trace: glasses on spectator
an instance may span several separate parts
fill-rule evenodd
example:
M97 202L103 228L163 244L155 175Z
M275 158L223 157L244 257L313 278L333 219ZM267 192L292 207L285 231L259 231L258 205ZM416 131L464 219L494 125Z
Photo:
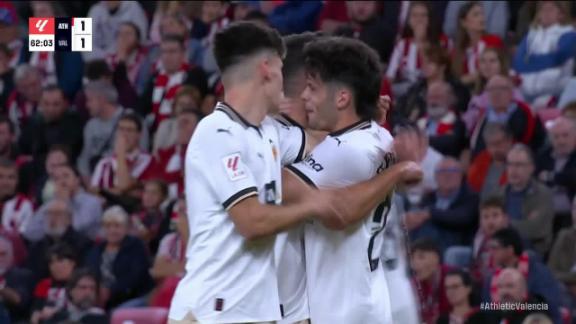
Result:
M117 130L121 132L126 132L133 133L138 132L137 128L133 127L126 127L118 126Z
M445 288L447 291L450 290L455 290L463 287L465 285L461 284L454 284L452 285L446 285Z

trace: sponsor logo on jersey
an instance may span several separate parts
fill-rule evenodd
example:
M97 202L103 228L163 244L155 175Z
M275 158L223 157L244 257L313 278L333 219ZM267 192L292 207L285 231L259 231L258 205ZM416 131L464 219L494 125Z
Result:
M244 169L244 165L242 161L241 155L238 153L234 153L223 158L222 161L226 170L228 176L231 181L236 181L247 177L246 173Z
M316 161L311 154L304 159L304 162L309 165L312 169L318 172L322 171L324 168L320 163L316 162Z

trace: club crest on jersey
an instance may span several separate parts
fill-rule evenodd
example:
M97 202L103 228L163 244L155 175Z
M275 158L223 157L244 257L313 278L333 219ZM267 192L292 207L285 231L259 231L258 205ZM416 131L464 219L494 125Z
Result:
M228 176L231 181L236 181L247 177L241 157L240 153L234 153L223 158L222 161L226 170Z

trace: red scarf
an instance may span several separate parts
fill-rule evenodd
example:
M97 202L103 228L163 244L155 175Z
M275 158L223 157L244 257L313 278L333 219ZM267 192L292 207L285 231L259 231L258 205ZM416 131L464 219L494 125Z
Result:
M445 116L440 119L436 126L435 132L432 134L427 131L428 125L428 118L424 117L417 121L419 127L423 130L428 133L429 136L441 136L451 134L456 120L457 120L456 115L453 111L449 111Z
M464 64L463 74L473 74L477 72L478 64L480 56L486 48L502 48L503 46L502 40L498 36L492 35L484 35L481 39L475 46L471 46L466 49L466 58Z
M185 80L187 72L190 67L187 63L183 63L178 71L170 75L166 74L165 70L160 63L158 69L158 73L155 79L152 99L152 103L154 118L154 125L158 125L163 120L171 117L172 113L172 102L176 93Z
M495 270L490 283L490 287L491 301L494 302L499 302L497 283L498 276L499 276L503 269L504 268L499 268ZM518 263L516 269L520 271L526 279L528 279L529 271L529 258L528 254L524 251L519 258Z
M55 65L54 52L32 52L30 59L30 65L35 67L39 69L42 73L43 79L43 85L53 84L57 83L57 78Z
M128 78L133 85L135 85L137 76L141 65L145 58L147 53L146 48L140 47L133 51L128 57L125 61L127 72ZM108 55L107 60L108 63L114 70L119 63L118 57L116 53Z
M36 109L36 105L33 103L24 99L18 92L14 90L8 98L7 103L8 115L11 120L18 125L22 126L27 119L32 115L33 115Z

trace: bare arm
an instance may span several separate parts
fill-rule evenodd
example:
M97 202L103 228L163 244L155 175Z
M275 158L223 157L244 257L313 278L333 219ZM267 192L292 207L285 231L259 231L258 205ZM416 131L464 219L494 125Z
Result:
M16 291L10 288L6 287L0 290L0 295L2 298L2 300L12 305L18 305L20 304L22 300L20 294Z

